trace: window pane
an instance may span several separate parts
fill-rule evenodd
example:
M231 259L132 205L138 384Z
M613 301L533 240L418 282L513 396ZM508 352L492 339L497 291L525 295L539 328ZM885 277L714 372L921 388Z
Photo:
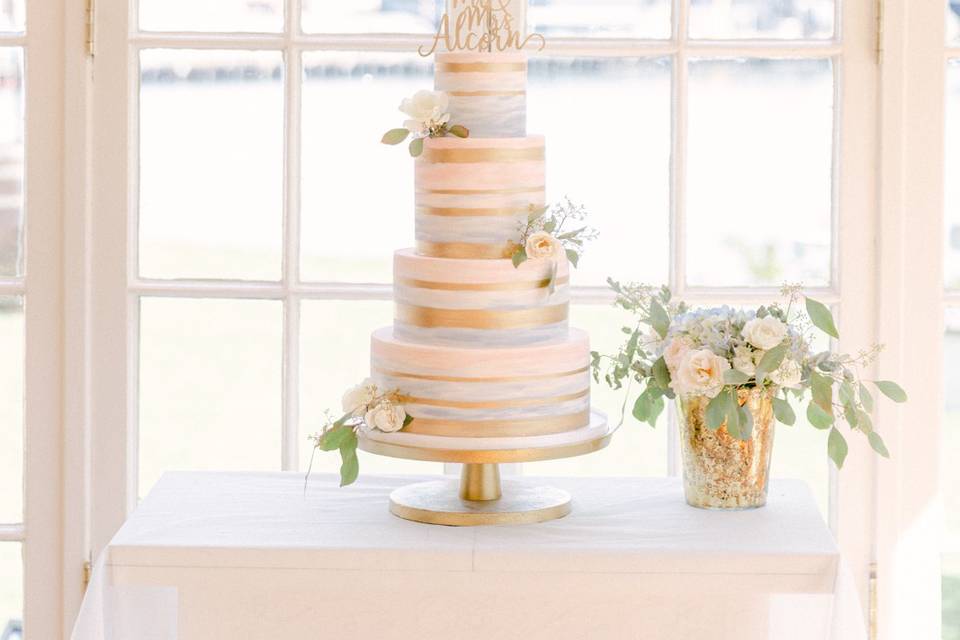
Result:
M13 277L22 275L23 269L23 209L22 194L24 155L23 138L24 130L23 107L23 77L22 50L18 48L0 48L0 277Z
M415 54L312 52L303 54L305 81L303 85L301 219L302 278L306 280L391 282L393 250L413 245L414 222L413 203L413 162L404 148L382 146L378 140L384 131L401 125L405 116L396 109L402 99L419 89L433 87L433 63Z
M199 31L203 32L216 31L228 32L235 31L275 32L283 30L283 0L139 0L139 16L140 28L147 31Z
M280 467L282 350L282 305L279 301L148 298L141 299L140 348L139 457L140 496L144 496L164 471L174 469L272 470Z
M390 325L393 320L393 304L389 301L319 301L309 300L301 303L300 413L301 465L305 470L311 456L311 448L307 436L321 431L325 420L324 413L328 410L336 420L341 414L341 399L344 392L370 375L370 334L378 328ZM361 473L440 473L443 467L436 463L403 460L361 453ZM340 463L338 453L317 453L314 459L312 469L320 472L338 473Z
M955 44L960 44L960 0L946 0L947 13L946 30L948 42Z
M349 2L326 0L302 0L302 30L308 33L390 33L421 34L434 33L444 9L445 2L441 0L349 0Z
M24 325L22 299L18 297L2 296L0 300L0 353L3 357L0 361L0 488L0 523L17 523L23 521L23 412L24 358ZM0 613L4 604L0 600Z
M4 0L0 5L0 31L16 32L20 32L24 30L25 18L25 8L23 0Z
M960 368L954 366L960 356L960 309L954 308L946 310L945 319L944 356L945 369L944 373L946 406L943 434L941 468L942 477L940 485L946 521L944 530L942 555L943 591L943 639L948 640L960 639L960 472L956 464L956 452L960 451Z
M23 586L23 568L22 543L4 542L0 544L0 637L18 640L22 637ZM10 632L9 636L5 635L5 631Z
M667 471L667 431L670 427L666 410L661 416L655 429L646 424L638 423L630 414L629 405L625 420L606 449L584 456L529 464L524 466L524 473L532 475L663 476ZM605 354L615 353L625 337L620 327L633 324L630 314L614 307L602 305L576 305L571 307L571 325L586 330L590 334L591 348ZM619 422L626 390L613 391L602 382L591 386L591 408L605 412L610 424Z
M602 37L625 38L669 38L671 31L671 6L668 0L531 0L526 20L530 31L543 34L548 40L552 37Z
M586 247L580 266L573 275L575 285L603 285L607 276L654 282L666 282L668 272L669 226L670 72L667 60L618 58L532 59L529 67L528 132L546 134L548 201L555 202L566 196L584 205L590 213L589 224L599 230L599 238ZM615 124L593 127L588 120L597 114L584 112L584 102L570 99L572 95L590 95L591 104L602 105L602 122Z
M952 60L947 68L946 143L945 151L946 157L946 168L945 219L946 229L945 238L947 245L945 249L945 281L947 288L960 288L960 181L957 177L960 173L960 60Z
M163 50L141 52L140 133L140 275L159 278L226 278L279 279L281 266L283 190L283 103L282 60L280 52Z
M784 39L827 39L833 37L835 5L833 0L692 0L690 8L690 37L708 39L762 38Z
M694 285L778 285L785 281L798 281L810 286L829 284L830 274L833 89L830 60L701 60L690 63L689 145L687 200L687 255L688 283Z

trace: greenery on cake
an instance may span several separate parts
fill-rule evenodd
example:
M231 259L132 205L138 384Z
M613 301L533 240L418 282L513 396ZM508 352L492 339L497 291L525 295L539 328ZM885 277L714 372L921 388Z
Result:
M572 202L569 198L565 197L561 203L532 210L525 223L521 224L519 241L511 257L514 266L518 267L528 259L555 259L564 253L571 264L576 267L582 254L585 243L596 238L598 234L596 230L582 223L589 216L584 206Z
M408 147L411 156L418 157L423 151L424 138L432 138L450 135L466 139L469 135L469 130L462 125L449 123L451 116L447 110L449 105L449 97L445 92L437 91L421 90L402 101L399 110L409 117L400 128L395 128L386 132L381 139L382 144L396 145L403 142L413 135Z
M777 302L754 309L735 309L728 306L692 309L685 303L674 299L669 288L607 281L616 295L615 305L637 316L634 326L621 327L627 337L615 355L592 352L593 377L617 390L627 385L624 414L632 382L641 384L641 391L634 401L632 413L636 419L654 426L664 407L664 398L699 396L709 398L705 415L707 428L715 430L725 425L731 436L745 441L751 438L753 424L749 409L738 401L738 390L760 388L773 392L773 412L777 421L790 426L797 420L789 398L801 401L809 395L805 410L807 421L816 429L827 431L828 456L841 468L849 448L837 424L842 419L851 431L863 434L877 453L888 458L887 447L872 425L873 395L858 371L874 362L883 345L875 345L854 355L813 349L814 328L835 339L840 337L829 307L803 294L801 285L785 285L781 291L786 306ZM895 402L905 402L908 396L900 386L889 380L869 381L879 392Z
M359 464L357 456L358 432L375 430L388 433L399 431L411 423L414 419L405 412L399 390L382 390L373 379L367 378L361 383L351 388L343 395L342 402L343 415L335 420L329 414L326 424L321 432L310 437L316 451L339 451L341 457L340 486L345 486L354 482L359 475ZM311 473L308 468L307 477Z

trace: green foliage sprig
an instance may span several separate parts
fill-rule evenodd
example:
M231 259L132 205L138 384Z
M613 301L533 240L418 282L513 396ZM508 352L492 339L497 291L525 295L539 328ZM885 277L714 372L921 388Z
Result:
M577 268L585 243L597 238L599 232L583 223L589 214L583 205L573 203L567 196L562 201L552 206L532 209L525 223L521 224L519 241L511 257L514 266L519 267L522 263L531 258L544 256L537 255L537 249L533 246L538 238L544 238L544 234L550 238L554 254L563 251L571 264Z
M461 138L469 138L469 129L461 125L445 123L433 125L422 135L413 132L406 128L396 128L388 130L381 139L381 143L389 145L395 145L403 143L411 134L415 134L408 147L409 152L412 157L421 156L425 137L433 138L451 135Z
M897 383L887 380L863 381L858 372L874 361L883 347L877 344L852 356L830 350L815 353L810 347L814 328L833 338L839 338L839 332L829 307L803 294L800 285L784 285L781 293L787 302L761 306L754 311L739 311L727 308L692 310L684 302L674 300L669 288L607 281L616 296L614 305L635 315L635 325L621 327L627 338L615 354L592 353L593 378L617 390L627 386L623 410L624 415L633 382L642 387L633 404L632 416L653 426L664 408L664 398L672 399L682 392L667 361L667 353L677 353L675 341L681 341L681 349L707 349L721 359L722 379L709 392L705 416L707 428L717 429L724 425L732 436L746 441L752 435L751 413L738 403L738 390L760 388L772 390L774 418L789 427L797 420L789 398L806 402L805 416L815 429L828 431L827 452L839 469L848 454L848 445L837 424L844 421L851 431L862 433L879 456L890 457L887 447L871 421L875 403L868 384L894 402L906 402L907 394ZM784 333L764 350L749 343L749 322L772 318L768 323Z

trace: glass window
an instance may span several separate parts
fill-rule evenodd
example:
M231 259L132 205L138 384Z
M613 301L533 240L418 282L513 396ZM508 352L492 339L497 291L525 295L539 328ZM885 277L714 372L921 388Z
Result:
M139 429L140 495L144 496L164 471L173 469L246 470L271 470L280 468L282 373L282 302L269 300L227 300L176 298L145 298L141 300Z
M15 32L23 32L25 24L25 6L23 0L6 0L0 4L0 31Z
M281 271L284 154L283 129L284 125L282 57L279 52L245 51L208 51L157 49L141 52L139 257L141 276L155 278L224 278L279 280Z
M690 37L698 39L760 39L828 39L834 35L834 17L836 8L833 0L690 0Z
M0 52L0 277L15 277L23 274L23 171L24 167L23 68L22 49L13 47L1 47Z
M946 32L948 42L952 44L960 44L960 1L956 0L945 0L947 16L946 21Z
M347 2L339 2L328 0L302 0L302 28L304 32L332 34L341 33L388 33L419 34L434 33L444 9L445 0L351 0Z
M14 542L0 542L0 601L0 637L19 640L22 636L23 596L23 569L22 544Z
M0 296L0 354L4 354L0 362L0 488L0 524L20 523L23 519L23 397L24 375L24 321L22 299L18 297ZM0 600L0 609L4 604Z
M139 0L139 16L140 28L146 31L245 32L277 32L282 30L284 23L284 0Z
M644 38L665 39L670 37L671 4L669 0L530 0L527 15L528 31L543 34L546 38L561 37L618 38Z
M380 137L386 130L400 126L405 117L398 109L401 100L420 89L433 89L433 61L414 53L308 52L303 55L304 79L302 98L301 262L302 280L391 283L393 250L413 245L413 164L405 149L381 145Z
M546 135L547 201L557 202L566 197L585 206L590 215L588 222L601 235L587 246L581 263L572 275L575 286L604 285L607 276L658 283L667 281L669 258L670 162L670 62L664 59L610 58L551 58L532 59L529 67L528 132ZM589 94L590 100L570 100L570 95ZM609 126L592 126L592 120L598 117ZM602 105L602 113L598 115L596 105Z
M960 173L960 60L952 60L947 66L947 92L946 115L947 143L945 148L946 160L945 225L944 240L946 244L944 253L945 283L948 288L960 288L960 182L957 178Z
M956 452L960 450L960 368L954 366L960 356L960 308L949 308L945 317L944 356L945 369L944 374L946 407L944 416L941 470L943 476L940 484L946 519L942 555L943 640L960 640L960 477L955 460Z
M826 285L830 281L833 118L833 76L830 60L696 60L690 68L686 248L688 284L712 286L778 286L785 281L802 282L808 286Z

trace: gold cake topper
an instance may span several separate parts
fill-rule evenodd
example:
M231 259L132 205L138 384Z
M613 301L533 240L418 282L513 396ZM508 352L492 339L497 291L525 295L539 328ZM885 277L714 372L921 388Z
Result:
M511 0L451 0L450 9L455 12L460 9L453 21L448 11L441 16L439 25L429 49L422 45L417 49L420 55L426 57L434 53L442 41L447 51L497 51L501 52L510 49L522 50L531 42L538 42L540 51L546 46L546 40L542 34L534 33L523 37L520 31L514 28L514 17L509 8ZM477 34L478 28L483 28L483 33Z

